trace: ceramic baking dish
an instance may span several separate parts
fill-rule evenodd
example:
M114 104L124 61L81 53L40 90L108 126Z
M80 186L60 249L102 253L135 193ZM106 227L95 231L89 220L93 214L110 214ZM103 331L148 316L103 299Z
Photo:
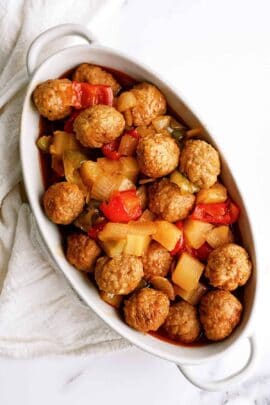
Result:
M252 329L258 292L258 268L254 236L248 211L244 203L244 192L240 190L226 162L226 158L219 149L218 143L213 134L209 133L204 124L200 121L191 104L184 102L182 95L164 81L150 68L118 51L101 46L95 39L92 33L84 27L73 24L65 24L50 29L43 33L31 44L27 58L27 66L29 77L29 83L24 102L21 122L20 151L24 182L31 207L45 244L55 262L78 294L89 307L103 320L118 333L138 347L152 354L175 363L187 378L194 384L201 388L209 390L221 390L233 382L238 382L250 373L256 357L256 343L252 334ZM224 341L199 347L190 348L165 342L149 335L140 333L132 329L123 322L115 310L100 299L97 290L86 277L71 266L65 258L58 229L44 214L41 203L41 197L44 191L38 151L36 141L39 131L39 115L31 100L32 92L38 84L48 79L57 78L67 71L84 62L90 62L94 64L106 66L123 72L140 81L149 81L156 85L165 95L169 104L187 123L191 127L204 127L204 138L212 143L219 150L222 161L222 179L225 185L229 190L232 197L240 207L242 213L239 223L244 246L249 250L253 263L253 275L245 289L244 300L244 312L242 322L232 335ZM250 344L250 355L245 365L241 370L221 381L205 381L196 377L193 367L225 355L238 341L246 337ZM38 65L37 61L45 45L59 37L77 35L86 39L89 44L74 46L60 50L45 60L42 64Z

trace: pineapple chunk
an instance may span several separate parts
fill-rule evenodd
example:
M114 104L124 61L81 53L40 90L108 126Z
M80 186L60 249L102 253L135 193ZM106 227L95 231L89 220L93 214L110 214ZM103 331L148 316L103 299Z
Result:
M50 149L50 146L52 141L52 137L51 135L47 136L45 135L40 137L39 137L36 143L39 149L42 151L46 153L49 153Z
M148 209L144 210L144 211L141 216L138 220L140 222L153 221L155 217L155 215Z
M206 240L209 245L214 249L223 245L227 243L229 243L233 242L233 235L228 225L223 225L215 228L209 231L206 236Z
M88 186L92 186L95 181L102 175L102 172L97 163L90 160L83 162L80 168L80 174L82 178L84 183Z
M206 240L207 235L210 230L213 229L214 225L204 222L196 220L189 219L185 221L184 226L184 235L186 239L193 248L198 249L203 245Z
M202 297L207 291L207 287L201 283L199 282L196 288L192 290L188 291L184 290L184 289L177 285L174 285L174 289L175 295L177 295L189 303L193 305L197 305L200 301Z
M137 103L137 100L135 96L132 92L128 91L126 91L121 93L117 100L116 107L119 112L123 112L129 109L134 107Z
M105 173L112 174L116 174L120 173L121 169L121 165L119 160L114 160L103 157L102 158L98 158L97 161L98 167L104 171Z
M165 221L156 221L155 223L157 228L156 232L153 236L153 239L160 243L165 248L170 251L173 250L176 244L181 236L181 230L179 229L173 224L169 222Z
M127 237L127 242L124 251L127 254L137 256L142 256L146 251L150 243L151 239L149 236L138 235L128 234Z
M105 242L113 240L114 242L118 240L125 239L128 233L128 224L108 222L105 226L102 231L99 232L98 236L99 240Z
M138 163L137 162L136 158L128 156L124 157L122 157L119 159L120 167L120 173L135 183L136 182L139 171Z
M152 120L152 124L156 131L158 132L162 130L162 129L166 129L170 125L171 117L167 115L162 115L164 116L159 116L155 118Z
M192 256L185 252L181 256L172 274L172 281L177 285L187 291L193 290L198 287L199 280L203 272L204 268L204 264L203 264Z
M107 240L101 244L106 254L110 257L114 257L119 255L124 251L126 244L126 239L121 239L117 240Z
M183 174L176 170L170 175L170 181L176 184L177 184L180 189L182 194L186 194L195 193L199 191L199 187L194 184L187 179Z
M99 234L99 238L101 241L114 240L118 240L126 237L130 234L134 235L149 236L156 232L156 227L155 222L148 221L142 222L136 221L132 221L127 224L108 222L105 226L103 230Z
M80 150L80 145L76 138L74 134L69 133L62 131L56 131L53 133L53 137L52 142L50 146L50 153L60 159L61 159L63 154L65 151L76 150Z
M219 183L215 183L213 186L208 189L204 189L199 191L197 195L196 202L199 203L218 203L225 202L227 199L227 190L223 185Z

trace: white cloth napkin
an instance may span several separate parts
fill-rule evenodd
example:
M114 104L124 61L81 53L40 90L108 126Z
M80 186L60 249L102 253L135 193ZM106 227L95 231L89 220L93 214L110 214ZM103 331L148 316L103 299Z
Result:
M18 149L20 117L26 82L25 56L30 42L42 31L57 24L69 22L81 23L89 26L121 4L122 0L69 0L61 1L39 0L0 0L0 36L1 40L0 55L0 199L1 207L0 234L0 355L14 357L27 357L50 354L94 353L125 348L130 345L109 328L87 307L79 299L69 286L63 276L54 270L42 245L33 217L27 204L23 202L20 184L21 174ZM14 81L15 76L22 88L10 99L13 93L9 90ZM50 45L50 53L57 47L58 43ZM60 46L67 45L67 39Z

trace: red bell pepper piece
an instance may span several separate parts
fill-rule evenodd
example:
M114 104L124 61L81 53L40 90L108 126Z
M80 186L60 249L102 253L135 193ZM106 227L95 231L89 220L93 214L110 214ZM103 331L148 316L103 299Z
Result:
M112 160L119 160L121 156L118 150L120 142L120 138L118 138L113 141L109 143L104 145L102 148L102 153L108 158Z
M213 248L206 242L198 249L192 249L191 254L199 260L204 262L208 260L208 257L211 252L212 252Z
M125 191L115 192L108 203L103 202L100 206L100 209L106 217L108 219L113 222L128 222L131 220L135 220L139 218L142 214L142 209L141 205L140 200L136 193L136 190L127 190Z
M228 199L225 203L216 203L206 204L202 203L196 205L194 210L190 217L193 219L211 223L229 225L237 221L239 217L240 213L240 209L232 200Z
M185 243L183 231L183 221L177 221L177 222L173 224L178 227L181 231L182 232L180 237L174 248L170 253L171 256L174 256L183 252L184 250L185 252Z
M136 129L132 129L125 132L125 134L127 134L131 136L136 139L139 139L139 134Z
M101 232L105 226L107 222L106 220L103 221L94 225L93 225L88 232L88 236L97 241L99 232Z
M73 94L72 103L73 107L77 109L83 109L99 104L103 104L111 106L113 105L113 92L111 86L99 85L92 85L88 83L82 83L74 81L73 80L72 85Z
M64 125L64 131L70 133L74 132L73 131L73 124L75 120L80 113L82 111L78 110L74 110L76 111L73 111L67 120Z

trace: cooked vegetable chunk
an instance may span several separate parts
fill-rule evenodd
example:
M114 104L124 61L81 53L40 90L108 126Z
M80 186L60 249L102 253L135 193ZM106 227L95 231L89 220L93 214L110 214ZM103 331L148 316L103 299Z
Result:
M185 251L181 256L172 274L172 278L173 282L185 290L188 291L194 290L198 286L199 280L201 276L204 269L204 265L199 261L187 253Z
M155 221L156 228L156 232L152 236L154 240L158 242L169 251L173 250L176 244L180 238L182 234L181 230L174 225L166 221Z
M213 225L201 221L190 219L189 219L185 222L184 227L184 235L186 239L193 248L198 249L203 245L207 238L208 233L212 228L213 230Z

